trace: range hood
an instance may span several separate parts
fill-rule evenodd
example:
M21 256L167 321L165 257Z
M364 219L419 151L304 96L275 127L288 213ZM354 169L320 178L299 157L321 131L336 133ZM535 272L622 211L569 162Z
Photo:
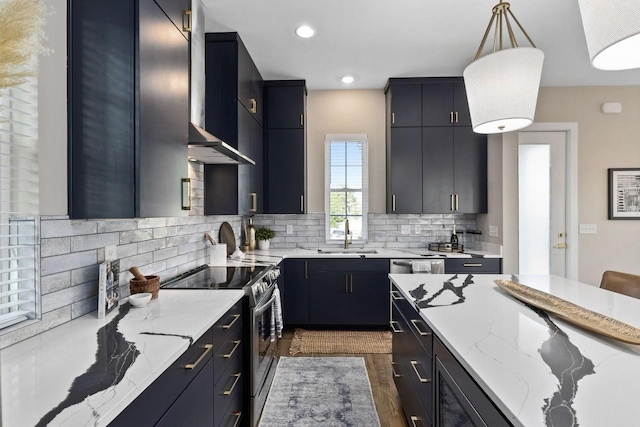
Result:
M189 159L193 161L198 161L207 164L250 164L255 165L255 161L250 158L195 124L189 122L189 131L188 154Z

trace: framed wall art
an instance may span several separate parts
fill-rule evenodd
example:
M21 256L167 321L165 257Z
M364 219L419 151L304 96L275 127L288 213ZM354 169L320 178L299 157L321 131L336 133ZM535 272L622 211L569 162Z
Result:
M608 218L612 220L617 219L636 220L640 220L640 168L610 168L608 171L608 189L609 213Z

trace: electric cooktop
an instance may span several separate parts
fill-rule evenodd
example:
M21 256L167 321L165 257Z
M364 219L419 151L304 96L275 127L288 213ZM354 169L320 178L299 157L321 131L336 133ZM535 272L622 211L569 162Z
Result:
M212 267L205 265L179 275L161 284L161 288L178 289L242 289L265 271L270 266L232 267Z

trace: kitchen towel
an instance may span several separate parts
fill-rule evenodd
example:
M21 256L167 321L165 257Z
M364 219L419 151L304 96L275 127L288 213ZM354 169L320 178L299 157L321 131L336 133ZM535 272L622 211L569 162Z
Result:
M282 338L283 322L281 304L280 294L278 286L276 284L273 292L274 300L272 304L271 317L271 337L270 335L271 342L275 342L276 334L278 338Z
M426 260L428 261L413 261L411 262L412 268L412 273L431 273L431 261Z

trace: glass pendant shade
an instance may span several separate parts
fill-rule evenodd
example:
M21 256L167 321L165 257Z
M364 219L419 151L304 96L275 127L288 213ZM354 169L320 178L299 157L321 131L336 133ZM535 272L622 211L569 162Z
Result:
M640 68L640 3L636 0L578 0L589 54L592 65L596 68L604 70L624 70L636 68Z
M488 134L508 132L524 128L533 123L542 71L544 58L544 53L539 49L531 47L517 47L502 50L492 53L478 59L467 66L463 73L472 124L474 132L482 134Z

